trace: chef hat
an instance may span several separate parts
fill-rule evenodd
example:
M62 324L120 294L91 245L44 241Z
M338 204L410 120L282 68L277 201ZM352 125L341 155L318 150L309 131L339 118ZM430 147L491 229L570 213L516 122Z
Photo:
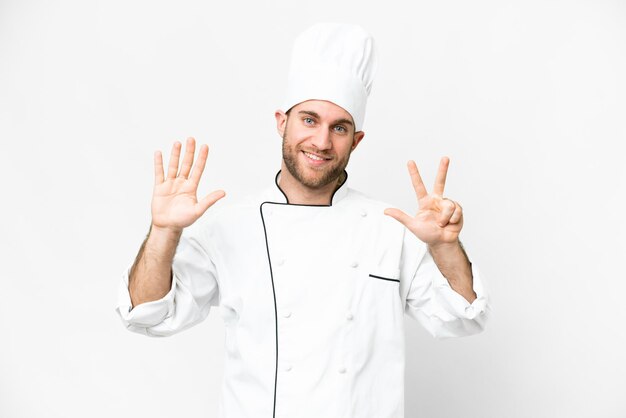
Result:
M288 86L283 104L285 111L301 102L314 99L330 101L346 110L352 117L355 123L355 131L361 131L364 121L367 98L371 90L373 79L376 69L376 56L373 38L361 27L354 24L318 23L301 33L294 42L288 78Z

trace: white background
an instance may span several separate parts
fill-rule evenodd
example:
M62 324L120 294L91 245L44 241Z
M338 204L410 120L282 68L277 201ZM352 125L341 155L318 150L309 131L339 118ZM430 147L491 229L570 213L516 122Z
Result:
M114 310L120 273L130 265L149 227L153 152L159 148L168 156L172 142L191 136L210 146L209 164L200 187L200 195L223 187L231 200L271 183L280 163L280 139L275 129L273 113L282 100L292 40L302 29L319 20L361 23L376 39L381 61L368 106L364 139L348 166L352 186L411 212L417 210L405 163L415 158L429 187L442 154L451 158L446 195L464 205L466 225L461 236L474 263L481 268L493 297L494 316L483 335L437 342L407 316L406 416L483 418L626 417L626 296L623 144L626 137L626 3L602 1L381 1L246 2L16 1L0 0L0 229L0 417L215 417L222 374L223 330L218 309L197 327L167 339L152 339L125 331Z

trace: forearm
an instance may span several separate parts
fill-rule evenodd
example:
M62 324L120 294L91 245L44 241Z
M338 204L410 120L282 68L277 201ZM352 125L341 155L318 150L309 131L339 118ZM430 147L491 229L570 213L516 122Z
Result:
M471 266L468 258L459 241L455 243L449 244L441 244L437 246L429 246L429 251L442 274L448 281L453 290L454 290L466 299L470 304L478 297L473 289L473 282Z
M132 306L160 299L166 295L171 288L172 274L172 263L182 232L156 228L152 226L146 239L140 249L129 275L129 290Z

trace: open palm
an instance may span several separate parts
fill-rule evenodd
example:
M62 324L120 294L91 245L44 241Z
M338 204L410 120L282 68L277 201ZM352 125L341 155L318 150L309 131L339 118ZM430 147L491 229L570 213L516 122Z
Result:
M211 206L218 200L225 196L224 190L217 190L198 201L197 196L197 188L208 158L208 145L202 145L195 165L192 172L195 149L195 138L188 138L185 153L180 171L178 169L182 145L178 141L174 143L171 154L166 178L164 174L162 157L160 151L156 151L154 157L155 179L151 208L152 212L152 223L154 227L179 231L192 224Z

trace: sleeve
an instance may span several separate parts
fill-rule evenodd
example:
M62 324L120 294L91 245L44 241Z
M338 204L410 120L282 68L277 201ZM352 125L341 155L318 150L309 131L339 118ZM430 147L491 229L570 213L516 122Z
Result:
M478 269L474 264L471 265L473 280L473 289L477 297L471 304L462 296L452 289L448 281L441 273L427 249L427 245L418 240L421 248L416 249L414 245L405 245L403 249L403 257L414 258L417 251L417 267L406 266L407 271L402 273L412 276L406 298L405 313L416 320L434 337L438 339L467 336L476 334L484 330L485 324L491 312L488 296L482 278ZM413 256L408 252L413 251Z
M174 256L172 268L173 277L170 291L161 299L140 304L132 308L128 286L129 268L124 271L119 285L118 300L116 310L125 326L128 330L149 336L158 337L168 336L184 330L193 326L204 320L208 316L211 306L219 305L219 296L217 274L217 270L202 239L202 234L193 226L184 230Z

